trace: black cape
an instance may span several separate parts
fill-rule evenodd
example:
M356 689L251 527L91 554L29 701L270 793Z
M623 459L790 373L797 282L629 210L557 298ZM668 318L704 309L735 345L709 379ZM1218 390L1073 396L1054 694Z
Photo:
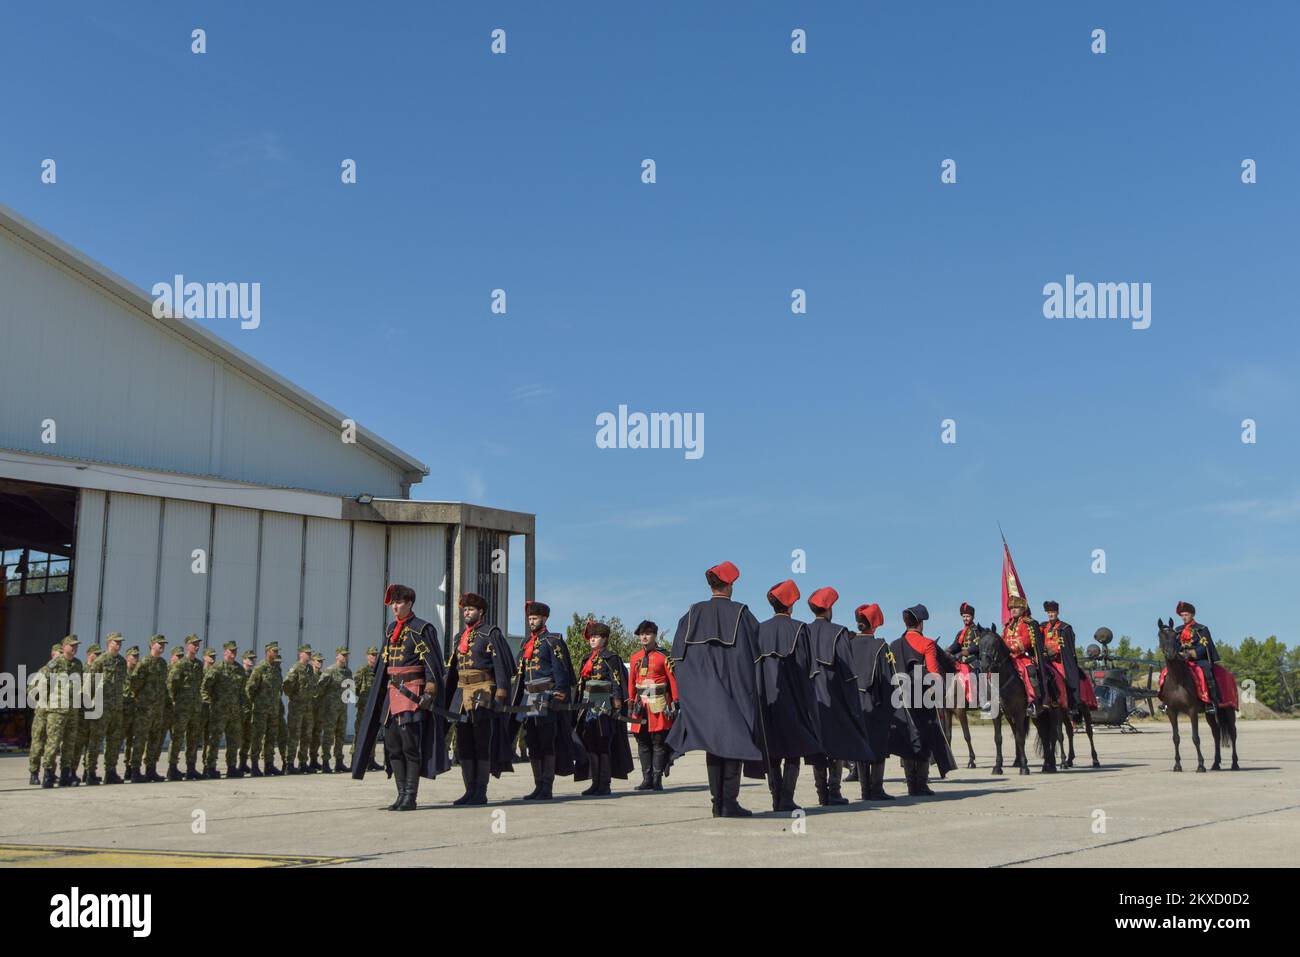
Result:
M627 724L608 716L595 719L605 724L604 732L610 739L610 758L611 776L626 780L634 768L628 736ZM579 782L590 779L590 761L585 747L582 742L581 735L586 709L580 709L575 719L571 737L575 746L574 781ZM602 654L613 675L618 677L620 698L626 700L628 684L628 672L620 657L606 646Z
M890 754L905 758L915 758L923 752L921 737L907 709L893 701L895 667L893 655L886 641L874 636L854 635L850 642L850 651L867 728L869 741L878 761Z
M388 682L386 656L381 653L378 658L372 685L362 711L362 717L354 747L352 777L363 780L368 765L372 759L378 733L388 716ZM431 779L451 768L446 745L447 721L429 711L420 711L421 747L420 776ZM440 655L436 628L429 622L412 615L407 621L406 628L420 635L429 651L422 655L427 680L434 681L439 688L444 687L445 675ZM381 651L387 646L393 626L389 625L380 644ZM391 778L392 770L385 747L385 772Z
M911 679L906 698L907 709L920 736L921 751L914 756L920 760L934 760L942 777L956 766L936 708L912 705L921 700L920 695L924 687L925 659L923 654L913 649L904 635L890 645L899 672L906 672Z
M746 761L766 758L760 748L760 725L757 712L755 663L757 659L758 621L745 605L720 596L694 604L679 622L670 653L681 700L681 710L665 741L676 754L701 749L720 758Z
M812 677L812 660L808 625L785 615L776 615L759 625L756 682L768 754L771 759L788 759L819 756L825 750L820 740L818 711Z
M555 772L557 776L571 776L575 770L575 750L581 750L581 745L573 735L574 719L572 710L560 710L553 713L556 724L555 749ZM568 649L562 637L555 633L547 632L545 638L550 641L554 656L553 665L553 678L556 683L556 689L565 692L567 705L572 705L576 691L575 675ZM523 674L524 650L522 645L517 661L514 689L509 703L514 707L519 707L522 703L525 690L525 679ZM521 713L512 713L509 731L509 740L514 743L526 719Z
M510 712L492 710L490 719L492 723L490 771L492 775L498 777L505 772L513 772L514 748L514 737L511 733L511 716ZM512 687L514 682L510 670L514 657L499 627L492 626L489 633L494 659L500 665L495 677L497 687ZM448 663L444 709L453 710L455 692L458 686L458 657L454 640Z
M871 763L877 760L867 738L865 721L850 653L849 632L845 627L826 619L816 619L808 627L813 663L813 684L818 708L820 735L825 754L832 759Z

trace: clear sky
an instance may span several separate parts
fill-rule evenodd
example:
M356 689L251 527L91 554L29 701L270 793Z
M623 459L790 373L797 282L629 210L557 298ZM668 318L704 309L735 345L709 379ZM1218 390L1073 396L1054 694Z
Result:
M470 3L5 3L0 6L0 200L144 288L169 277L262 283L261 328L215 320L208 327L433 467L415 497L474 501L538 514L539 595L562 620L575 610L671 624L705 592L703 568L729 558L743 570L736 594L766 618L765 589L789 575L795 548L808 556L800 587L836 586L842 622L865 600L882 604L892 633L906 604L927 603L932 636L952 637L965 599L985 622L997 616L1002 523L1034 609L1051 597L1084 637L1103 624L1153 646L1155 620L1188 598L1221 642L1276 634L1292 645L1300 503L1296 376L1300 138L1296 3ZM629 409L704 414L705 451L597 449L596 415ZM1151 282L1151 324L1043 317L1045 283ZM42 159L57 160L57 185L40 183ZM190 53L193 28L207 30L207 54ZM340 163L356 159L358 183L340 183ZM793 289L807 290L807 315L791 314ZM506 30L507 54L490 53L492 29ZM793 29L807 30L807 54L790 52ZM507 291L507 315L490 312L494 288ZM943 160L957 161L957 183L940 183ZM1257 161L1257 184L1241 183L1245 158ZM657 183L640 182L645 158L657 162ZM1106 53L1091 52L1093 29L1106 29ZM942 420L956 420L956 443L941 442ZM1257 421L1257 442L1241 442L1245 418ZM1093 549L1105 549L1106 574L1093 574Z

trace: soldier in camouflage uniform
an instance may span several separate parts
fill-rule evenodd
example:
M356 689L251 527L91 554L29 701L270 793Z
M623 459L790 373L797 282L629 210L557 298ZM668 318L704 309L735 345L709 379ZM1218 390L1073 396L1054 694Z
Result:
M241 683L241 745L239 751L239 771L243 774L250 774L250 769L248 765L249 751L251 739L251 723L252 709L247 690L247 682L256 663L256 653L250 649L244 653L242 661L243 679Z
M83 782L78 772L89 745L93 725L98 725L98 718L91 718L90 714L94 711L94 701L83 694L81 711L72 763L72 784L79 785ZM92 694L90 673L94 663L104 652L98 644L93 644L86 651L86 660L83 667L83 676L84 688ZM91 782L87 780L88 784L100 784L98 780ZM89 770L87 770L87 779L89 778ZM87 707L87 701L91 706Z
M117 772L117 758L122 745L123 731L124 690L127 682L127 663L120 653L122 638L120 633L112 632L106 638L107 652L86 669L87 676L95 676L100 685L102 713L99 719L86 722L91 726L88 746L87 785L123 783ZM97 773L100 752L104 754L106 774L102 782Z
M60 766L59 786L72 787L72 762L75 756L79 723L81 718L81 679L84 671L82 663L76 656L79 642L75 634L63 638L61 656L49 664L50 683L46 727L47 740L43 760L43 776L41 784L42 788L52 788L55 783L55 766Z
M305 644L298 648L298 661L284 678L283 693L288 702L287 712L286 745L287 760L284 773L292 775L307 772L307 752L309 747L310 719L316 681L310 663L312 647Z
M348 648L342 646L336 649L335 664L323 671L320 684L319 705L321 736L321 757L322 771L340 773L347 770L343 764L343 746L346 730L347 711L344 696L347 682L352 679L352 673L348 665ZM334 765L330 766L331 750L334 757Z
M161 724L157 732L157 754L161 754L164 735L170 740L174 716L174 707L169 693L165 687L164 691L162 717ZM171 648L168 658L168 674L184 657L184 647L178 645ZM155 753L151 742L150 753ZM165 776L161 779L166 780Z
M206 750L206 743L209 739L210 717L210 709L208 704L204 702L200 693L200 740ZM205 647L203 657L203 667L205 676L209 669L215 666L216 656L215 649ZM208 777L201 768L199 777Z
M243 669L236 660L237 643L228 640L223 646L223 662L205 668L200 697L209 710L208 736L204 754L204 777L214 779L221 778L216 766L221 738L224 732L226 742L226 766L228 779L243 777L236 764L241 741L243 687L245 678Z
M308 742L308 754L309 764L304 765L304 769L315 773L323 770L319 759L322 735L322 695L324 691L322 674L323 656L321 652L314 650L311 660L314 682L311 694L310 727L304 732Z
M354 732L352 760L355 762L361 722L363 711L374 680L374 670L377 664L378 647L372 646L367 649L367 663L356 670L354 678L355 704ZM372 759L367 769L372 771L381 770L380 766Z
M47 714L46 700L48 693L48 683L47 678L50 666L62 653L62 642L55 642L51 647L51 655L49 660L28 679L28 695L32 699L33 715L29 760L29 784L36 785L40 784L40 772L47 739Z
M165 640L163 635L155 635L150 639L150 655L140 660L131 676L129 687L133 699L134 715L127 761L127 781L131 783L159 782L165 779L158 774L156 766L161 750L164 710L167 699L167 662L162 656Z
M200 713L203 666L198 656L202 639L192 634L186 637L184 659L169 669L167 681L169 698L172 708L171 738L166 779L170 781L200 780L201 776L196 769L201 729ZM186 762L186 771L183 778L179 770L179 761L183 752Z
M134 736L136 708L134 695L132 689L132 678L139 664L140 658L140 650L138 646L132 646L124 653L127 666L125 683L122 696L123 702L122 736L124 755L124 780L130 781L130 758Z
M251 744L250 748L251 764L250 774L254 777L264 776L259 764L264 751L266 758L266 775L279 775L284 773L274 766L274 753L279 730L278 707L281 698L282 680L278 655L278 643L272 642L265 647L265 659L253 668L246 685L246 692L251 704Z

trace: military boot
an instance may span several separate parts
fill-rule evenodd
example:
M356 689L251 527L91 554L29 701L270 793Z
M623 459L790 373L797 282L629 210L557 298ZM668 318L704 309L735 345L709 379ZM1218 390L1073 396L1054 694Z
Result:
M402 802L395 810L402 811L415 811L418 807L417 800L419 784L419 773L420 767L418 762L408 762L406 770L406 787Z
M813 770L815 787L819 805L824 807L829 805L829 795L827 781L827 768L823 762L818 761L813 764Z
M406 792L406 783L403 769L399 770L395 769L393 777L395 782L397 793L394 802L387 807L386 810L393 811L400 810L405 800Z
M243 770L238 766L232 763L227 765L226 776L229 779L235 779L242 778L244 774Z
M828 767L827 780L828 804L833 805L848 805L848 800L841 795L841 777L843 770L843 763L839 761L832 761Z
M72 787L71 772L69 769L64 768L59 775L58 783L59 787Z
M206 770L201 774L196 767L196 762L187 761L187 769L185 773L184 780L191 781L203 780L206 775Z
M860 780L860 767L858 762L853 762L849 764L848 772L842 780L846 783L856 782Z
M150 783L158 783L166 780L163 776L158 773L156 765L151 765L145 776L145 780Z
M202 776L207 779L218 780L221 778L221 774L216 765L215 760L205 768Z
M125 779L126 783L138 783L139 777L139 772L138 768L128 767L125 770Z
M55 785L55 773L53 768L45 768L41 783L41 788L46 789L53 788Z
M541 759L542 767L542 778L541 789L536 800L551 800L553 796L553 787L555 776L556 759L554 753L545 756Z
M88 786L97 786L102 784L104 782L94 770L87 771L87 776L84 783Z
M302 773L295 764L293 759L285 761L284 765L283 774L288 775L296 775Z
M250 767L247 759L241 759L238 768L242 776L250 773Z
M165 780L171 783L188 779L183 777L177 765L169 765Z
M313 773L325 771L328 769L322 767L321 763L317 759L313 757L310 762L307 770Z
M797 760L786 760L780 783L781 787L782 805L779 810L786 813L803 810L794 800L794 796L800 771L800 766Z
M588 788L581 792L582 796L600 796L601 790L600 754L589 754L590 784Z
M721 808L723 800L723 765L721 759L715 759L710 754L706 758L706 767L710 794L712 799L712 817L721 817Z
M853 766L860 786L860 796L862 801L868 801L872 799L871 790L871 767L873 766L863 762L855 762Z
M723 767L722 785L723 789L723 797L720 816L745 818L753 816L753 812L746 809L738 803L741 781L741 762L737 760L727 760Z
M917 767L916 772L917 791L919 796L933 796L934 792L929 788L928 783L930 764L928 760L921 760L916 762Z
M29 774L29 784L37 787L40 783L40 776L39 772L34 771Z
M285 772L281 769L276 767L273 763L273 758L268 757L266 763L266 767L264 772L266 776L282 776Z
M455 806L462 806L477 803L475 766L477 762L463 758L460 763L463 782L465 787L465 794L451 803Z
M522 797L523 800L531 801L539 799L543 786L543 780L542 759L534 756L530 758L530 765L532 770L535 787L532 791Z
M636 791L652 790L651 778L654 760L653 749L650 745L638 743L638 754L642 775L641 783L632 789Z
M347 773L349 769L343 763L341 759L336 758L334 762L334 773Z
M256 759L252 759L251 766L249 773L251 777L259 778L263 777L263 773L259 765L259 761Z
M885 761L881 760L869 765L870 779L869 797L873 800L894 800L893 796L885 792L883 785L885 770Z
M123 783L122 777L117 772L115 765L108 769L103 782L107 785L113 785Z
M488 797L487 793L490 774L490 762L485 760L475 761L475 799L469 804L484 805L488 803Z

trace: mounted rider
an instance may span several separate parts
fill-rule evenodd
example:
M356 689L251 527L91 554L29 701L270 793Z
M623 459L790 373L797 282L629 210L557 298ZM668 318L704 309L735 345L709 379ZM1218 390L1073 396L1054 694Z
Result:
M1206 714L1213 714L1222 701L1214 673L1214 664L1219 661L1219 656L1208 628L1195 620L1196 609L1190 602L1179 601L1175 612L1183 619L1184 625L1178 634L1182 650L1182 655L1189 663L1199 668L1204 678L1209 700L1204 709Z

